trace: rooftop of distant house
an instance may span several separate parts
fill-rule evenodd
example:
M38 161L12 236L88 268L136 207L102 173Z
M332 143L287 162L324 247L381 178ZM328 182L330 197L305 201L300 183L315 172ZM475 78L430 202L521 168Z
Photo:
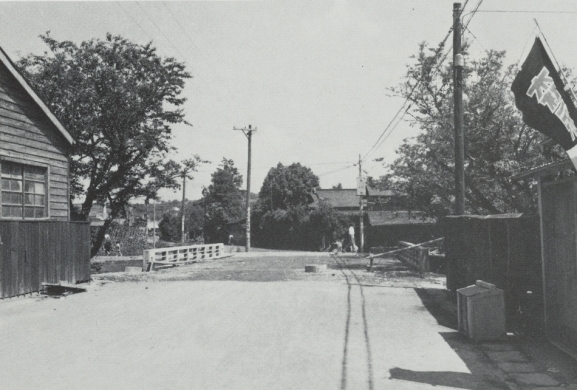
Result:
M317 189L311 194L310 198L313 205L321 201L327 201L335 208L348 208L359 207L359 195L357 195L357 188L352 189ZM367 187L367 197L372 198L370 197L390 198L403 196L392 190L380 190L369 187Z

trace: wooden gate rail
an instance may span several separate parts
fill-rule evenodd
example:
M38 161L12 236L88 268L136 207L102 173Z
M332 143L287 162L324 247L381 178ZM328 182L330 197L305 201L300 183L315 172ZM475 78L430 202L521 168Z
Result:
M144 250L143 253L143 271L149 271L153 270L154 264L171 265L178 265L210 259L214 259L224 257L224 243L219 243L217 244L211 244L184 246L165 248L159 248Z

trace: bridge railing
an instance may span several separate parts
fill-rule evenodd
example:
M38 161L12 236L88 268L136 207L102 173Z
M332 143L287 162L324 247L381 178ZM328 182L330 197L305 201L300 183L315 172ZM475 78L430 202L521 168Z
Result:
M179 265L211 259L221 258L225 255L224 244L219 243L217 244L210 244L183 246L176 247L148 249L143 251L143 271L152 271L155 264L168 265Z

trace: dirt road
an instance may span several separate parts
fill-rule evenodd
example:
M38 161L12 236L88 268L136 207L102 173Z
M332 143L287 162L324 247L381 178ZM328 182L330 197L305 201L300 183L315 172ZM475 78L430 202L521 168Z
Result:
M366 284L354 274L354 267L335 267L322 277L302 274L295 268L291 277L287 277L287 270L277 274L278 278L264 277L271 282L238 281L231 270L220 269L222 275L204 280L170 280L187 270L175 271L171 278L145 277L138 282L108 283L91 287L88 292L69 296L63 299L20 299L0 302L0 354L2 361L0 368L1 387L9 389L359 389L430 389L442 389L444 383L453 386L461 380L469 380L467 388L492 389L491 383L471 381L471 373L463 361L446 340L446 334L455 332L438 324L425 308L414 289L386 287ZM236 259L249 268L237 275L258 275L256 265L268 260ZM311 259L293 260L300 266ZM264 269L275 269L271 260ZM440 375L451 380L434 379Z

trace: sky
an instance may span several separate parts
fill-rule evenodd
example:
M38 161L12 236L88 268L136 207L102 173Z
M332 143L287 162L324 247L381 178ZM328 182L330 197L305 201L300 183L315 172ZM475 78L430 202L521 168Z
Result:
M395 161L395 151L405 139L415 136L419 131L405 118L391 131L387 131L385 141L376 148L372 148L404 102L388 90L402 82L408 65L423 40L434 46L444 39L452 24L453 0L345 0L307 1L201 1L155 2L147 1L91 2L0 2L0 44L13 60L30 53L41 54L47 49L38 37L48 31L55 40L70 40L77 43L94 38L104 38L107 32L144 44L151 41L160 55L173 57L185 63L193 78L188 80L182 95L189 99L184 106L186 118L194 126L174 125L172 142L178 151L171 157L178 161L197 155L212 163L203 165L186 186L187 198L198 199L223 158L232 159L246 181L247 138L234 128L253 126L251 192L258 192L269 169L280 163L287 165L297 162L309 167L319 177L322 189L341 183L345 189L356 187L359 155L363 158L362 169L375 178L385 173L384 165ZM464 0L463 20L469 26L463 37L471 43L470 58L479 58L487 49L506 50L508 63L523 61L537 32L535 18L561 66L577 67L577 1L547 0L482 0L477 12L473 13L480 0ZM161 196L164 200L179 199L181 193L163 189Z

